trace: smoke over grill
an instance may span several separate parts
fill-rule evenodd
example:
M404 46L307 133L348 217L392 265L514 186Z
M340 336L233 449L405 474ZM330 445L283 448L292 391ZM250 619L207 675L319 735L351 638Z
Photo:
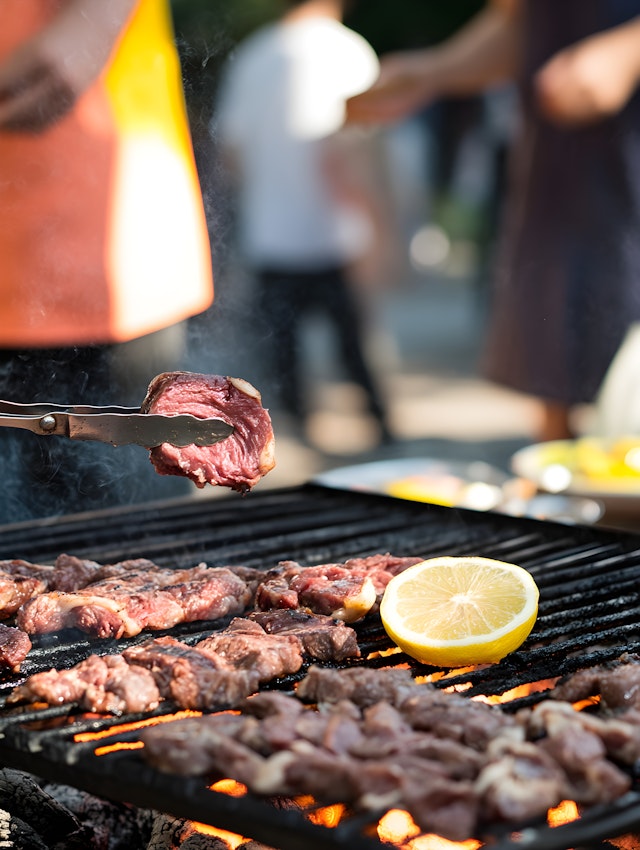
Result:
M479 555L519 564L532 572L541 593L538 622L525 644L497 665L462 671L439 671L394 652L376 615L356 625L362 659L341 661L338 667L408 668L415 677L430 677L438 688L456 689L463 697L498 698L508 714L543 701L557 678L640 651L640 540L634 535L440 507L311 486L252 494L245 498L165 502L5 527L0 534L0 557L51 563L62 551L106 564L144 556L165 567L189 567L205 560L210 566L241 565L267 570L283 560L295 560L306 566L387 551L400 556ZM112 717L83 714L67 706L12 706L5 698L24 677L51 667L68 667L93 653L113 653L142 641L142 635L128 640L93 641L72 631L34 638L34 646L20 673L4 676L0 709L0 757L7 768L24 771L54 783L63 783L114 802L162 812L247 836L281 850L335 850L340 847L374 850L386 839L375 828L380 813L353 811L343 805L338 824L329 828L318 814L318 802L264 799L251 793L233 797L199 777L177 777L157 771L141 757L140 729L175 712L175 706L163 702L154 712ZM593 806L574 822L557 828L536 822L518 833L495 823L478 839L499 848L566 848L599 842L638 828L640 824L640 795L634 778L631 791L611 804ZM203 622L179 625L170 634L192 645L212 631ZM306 675L307 669L267 686L287 694Z

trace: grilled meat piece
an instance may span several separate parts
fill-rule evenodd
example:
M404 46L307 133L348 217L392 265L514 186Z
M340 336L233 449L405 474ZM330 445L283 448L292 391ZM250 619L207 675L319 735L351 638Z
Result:
M620 709L626 710L632 707L640 709L640 659L636 656L627 655L614 663L581 670L558 683L552 694L553 698L570 702L575 702L596 696L600 696L602 706L613 711Z
M337 703L347 699L360 707L365 707L381 701L385 701L397 706L418 689L409 669L395 668L383 671L371 668L358 668L338 670L312 665L305 677L297 686L297 696L304 701L319 703Z
M120 714L124 712L140 712L154 710L160 702L160 694L151 673L142 667L128 664L121 656L100 656L93 655L68 670L51 670L31 675L23 685L17 687L9 698L9 702L28 701L42 701L51 705L64 704L76 704L87 711Z
M242 612L251 601L252 591L245 581L228 568L211 568L202 565L182 570L161 569L152 565L153 568L133 570L93 583L78 591L45 593L30 600L18 611L18 626L30 634L51 632L74 627L98 638L134 636L144 629L167 629L179 623L200 620L214 620L228 615Z
M513 823L522 823L544 814L550 808L557 805L564 799L573 799L568 796L569 782L560 765L543 749L531 742L506 739L498 739L487 749L487 763L477 779L476 789L483 802L484 816L489 820L500 820Z
M288 609L306 609L318 614L327 615L349 622L359 620L376 607L388 583L395 574L421 561L421 557L397 557L387 553L349 560L343 563L304 567L293 561L282 562L277 568L269 572L256 591L256 606L257 610Z
M186 476L202 489L206 484L227 486L240 492L247 492L275 466L273 429L268 412L262 405L260 393L249 383L241 379L184 372L170 372L159 375L151 382L141 408L143 412L165 414L191 414L200 418L217 417L234 426L233 435L211 446L196 446L176 447L165 443L150 450L150 459L158 474Z
M310 614L299 610L280 609L271 611L258 611L250 613L247 618L259 624L269 634L287 634L296 636L301 642L306 656L320 661L332 661L337 662L360 656L356 633L342 622L326 616Z
M64 589L74 589L85 586L94 578L101 568L92 561L86 561L67 555L60 555L56 560L55 565L43 565L31 563L20 559L0 561L0 618L6 618L14 614L26 600L49 590Z
M303 649L301 641L295 635L267 633L259 623L242 618L234 618L226 629L214 633L196 644L195 649L206 655L212 654L216 657L221 657L235 670L251 670L256 673L260 682L265 682L297 672L303 665Z
M0 624L0 668L8 669L14 672L18 672L21 664L23 662L32 646L31 641L26 633L19 629Z

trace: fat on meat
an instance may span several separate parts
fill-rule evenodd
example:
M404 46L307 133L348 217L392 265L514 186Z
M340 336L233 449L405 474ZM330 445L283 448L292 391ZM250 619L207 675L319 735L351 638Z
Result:
M269 412L263 407L260 392L244 379L179 371L163 373L155 377L150 384L141 408L143 412L157 414L190 414L199 418L219 418L234 426L233 435L213 445L178 447L165 443L150 450L150 459L157 472L162 475L176 475L189 478L199 488L204 488L207 484L225 486L240 492L248 492L275 466L274 435Z

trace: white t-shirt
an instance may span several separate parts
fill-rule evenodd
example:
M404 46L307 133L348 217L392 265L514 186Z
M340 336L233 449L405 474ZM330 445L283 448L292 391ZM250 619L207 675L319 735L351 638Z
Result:
M343 122L346 98L368 88L378 76L379 66L375 52L362 37L335 20L319 17L287 23L276 23L260 29L241 44L228 63L221 87L212 129L222 144L233 149L241 170L239 207L241 247L245 258L254 265L300 268L345 262L362 254L368 230L362 216L333 197L322 169L322 149L327 137L339 130Z

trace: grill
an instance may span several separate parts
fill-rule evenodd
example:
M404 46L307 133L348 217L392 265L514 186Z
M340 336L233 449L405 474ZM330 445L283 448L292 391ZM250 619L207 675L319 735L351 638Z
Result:
M147 556L160 565L186 567L204 561L215 567L233 563L266 569L287 558L306 564L342 561L350 557L388 551L398 555L478 555L517 563L531 571L541 591L538 623L526 643L499 664L445 677L438 686L468 685L464 695L503 695L518 687L547 680L640 651L640 536L397 500L373 494L345 492L311 484L300 487L254 493L247 497L166 502L7 526L0 530L0 558L19 558L46 563L64 552L106 563ZM5 676L0 682L0 757L3 765L83 789L99 796L161 811L248 836L282 850L340 850L381 850L370 814L347 812L336 827L321 826L288 800L264 800L249 794L238 798L208 789L206 781L165 776L148 766L134 748L139 733L126 727L151 716L94 717L63 707L17 709L6 704L6 694L27 675L54 666L70 666L94 652L109 653L148 638L148 633L126 641L94 641L70 632L37 639L20 675ZM602 842L640 828L640 783L636 780L633 790L613 804L591 808L580 819L560 827L532 824L518 832L498 826L479 838L497 848L560 848L602 846ZM401 654L379 655L391 645L377 619L357 627L364 663L373 667L408 664L416 676L435 672ZM175 627L170 633L192 643L204 637L203 623ZM534 704L545 697L540 692L505 700L506 712ZM301 674L270 685L289 691ZM77 740L84 733L104 733L100 742ZM172 713L172 706L162 705L153 716ZM107 755L95 750L104 744L115 745Z

